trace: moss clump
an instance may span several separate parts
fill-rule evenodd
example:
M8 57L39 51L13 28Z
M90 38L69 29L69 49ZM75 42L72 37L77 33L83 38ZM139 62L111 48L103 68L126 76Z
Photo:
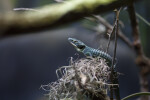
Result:
M47 85L43 85L42 88L49 91L48 97L49 95L49 100L97 100L95 99L102 100L107 100L107 91L109 88L110 84L108 84L108 81L110 76L111 70L110 72L110 67L108 67L106 63L103 59L99 58L84 58L74 61L71 58L69 66L63 66L55 71L58 77L58 80ZM60 76L61 73L61 78Z

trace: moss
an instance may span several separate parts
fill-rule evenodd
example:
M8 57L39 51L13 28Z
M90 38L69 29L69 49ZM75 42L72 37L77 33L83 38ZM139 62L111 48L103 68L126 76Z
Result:
M103 59L97 58L92 58L86 59L88 58L84 58L74 61L71 58L70 65L68 66L63 66L56 71L56 73L59 79L55 82L53 82L47 85L43 85L42 88L45 90L47 87L49 92L50 91L48 95L49 96L49 100L89 100L97 100L95 99L103 100L107 100L107 91L109 88L110 84L108 84L108 82L110 74L110 67L108 67L106 63Z

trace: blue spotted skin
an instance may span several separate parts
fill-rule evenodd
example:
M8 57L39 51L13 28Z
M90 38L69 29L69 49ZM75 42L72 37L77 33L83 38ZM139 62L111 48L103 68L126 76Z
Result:
M99 57L100 57L106 60L106 61L109 67L110 65L111 67L112 61L112 57L103 51L89 47L86 45L81 41L74 38L68 38L68 41L75 47L77 51L82 52L86 57L90 57L89 56L94 58Z

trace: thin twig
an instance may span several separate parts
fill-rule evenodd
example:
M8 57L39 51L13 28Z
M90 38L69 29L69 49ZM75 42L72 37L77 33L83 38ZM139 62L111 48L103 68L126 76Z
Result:
M117 48L116 42L117 43L117 35L116 35L116 30L117 28L116 28L117 27L117 14L116 13L115 26L114 26L115 28L114 28L115 30L114 30L115 31L114 34L115 34L115 47L114 47L114 54L113 53L112 66L111 66L111 82L113 85L114 75L113 74L114 74L114 60L116 56L116 48ZM111 93L113 93L113 87L111 87ZM113 94L111 96L113 96ZM112 97L111 97L112 98ZM113 100L113 99L112 100Z
M117 22L117 13L115 17L115 21L112 31L112 33L109 34L112 34L114 32L115 36L115 44L114 53L112 61L111 72L110 78L112 85L113 83L113 82L114 76L113 78L114 74L113 76L114 72L114 61L116 54L116 41L117 43L116 39L117 40L116 36L116 32ZM110 89L110 100L113 100L113 86L111 86ZM113 30L114 30L114 31L113 31Z
M112 68L113 69L114 69L116 61L115 63L116 56L117 44L118 35L119 27L119 16L121 9L121 8L118 10L116 10L116 21L115 34L115 44L114 53L112 65L113 65ZM117 86L115 86L115 91L114 89L115 93L114 91L116 98L116 100L120 100L120 94L119 87ZM114 78L113 82L114 80L113 84L119 84L118 80L118 76L116 70L113 74L114 76L113 80Z
M107 52L109 47L110 41L110 39L113 33L115 33L115 43L116 41L116 26L117 18L116 17L118 16L115 16L115 20L114 25L110 34L110 36L108 42L107 48L106 52ZM113 85L113 80L114 76L113 78L114 68L114 63L113 65L114 60L114 58L112 62L111 71L110 80ZM113 86L111 86L110 89L110 100L113 100ZM115 44L115 46L116 46L116 45ZM114 49L114 51L115 51L115 50Z
M112 61L111 72L111 74L110 79L113 84L118 84L118 78L116 72L114 70L116 55L117 44L118 32L119 28L118 24L119 20L119 15L121 8L120 8L119 12L118 10L114 10L116 11L116 15L114 29L115 27L114 31L115 35L115 43L114 47L115 45L114 49L114 53ZM121 100L120 99L119 87L115 87L116 89L114 91L115 91L115 95L117 100ZM111 94L110 99L113 100L113 92L113 87L111 87Z
M109 37L107 46L106 51L107 54L109 48L111 37L113 33L116 26L116 24L115 24L111 32L112 33L108 33Z
M115 32L115 44L113 58L112 63L112 67L114 70L114 66L116 55L117 43L118 33L118 28L119 16L120 10L118 11L117 9L116 14L116 23L115 21L116 26L114 32L115 30L114 34Z

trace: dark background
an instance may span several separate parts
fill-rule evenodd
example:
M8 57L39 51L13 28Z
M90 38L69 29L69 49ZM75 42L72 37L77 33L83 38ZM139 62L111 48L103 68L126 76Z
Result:
M47 30L40 32L32 33L28 35L24 35L8 37L0 40L0 100L41 100L46 92L40 89L40 85L45 85L49 83L57 80L55 70L59 67L69 64L70 57L74 57L74 59L78 58L77 54L76 56L77 51L68 43L67 38L69 37L73 37L83 41L88 45L94 48L99 48L103 50L106 50L106 45L108 41L107 39L97 34L97 32L90 30L85 27L85 22L87 25L87 20L83 18L83 20L63 26L51 30ZM135 54L133 49L129 48L123 41L119 39L118 41L117 56L118 61L117 68L118 71L123 74L119 78L121 97L124 97L135 92L139 92L140 88L139 86L138 69L134 62L135 58ZM1 4L0 13L11 10L17 7L26 8L30 8L37 7L56 2L51 0L11 0L13 1L5 0L1 0ZM145 54L150 58L150 48L149 44L150 44L149 38L150 26L146 25L143 21L139 20L140 32L141 39ZM143 0L142 2L138 2L135 4L136 12L143 16L147 20L150 22L150 17L149 8L150 0ZM120 19L124 24L124 26L122 29L123 33L132 41L131 29L127 11L125 9L121 12ZM114 15L112 12L108 12L102 15L111 23L113 23ZM113 49L113 40L111 46L109 50L110 55L112 55ZM84 57L81 53L78 57Z

